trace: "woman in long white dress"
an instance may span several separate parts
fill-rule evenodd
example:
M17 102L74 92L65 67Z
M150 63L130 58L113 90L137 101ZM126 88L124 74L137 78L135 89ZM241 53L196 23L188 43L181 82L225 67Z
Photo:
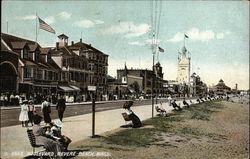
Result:
M19 121L23 122L22 123L22 127L27 126L29 118L28 117L28 101L26 100L24 100L21 106L21 111L19 117Z

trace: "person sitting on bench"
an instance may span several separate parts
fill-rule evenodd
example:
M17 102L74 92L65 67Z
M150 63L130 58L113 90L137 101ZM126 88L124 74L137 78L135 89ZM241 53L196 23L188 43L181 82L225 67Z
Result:
M167 116L166 110L163 108L162 102L160 102L159 106L156 106L156 110L158 113L159 111L162 116Z
M171 104L175 110L181 111L182 110L180 106L176 104L176 100L174 100Z
M186 101L184 97L183 104L183 105L187 106L188 109L189 107L189 105Z
M131 118L132 122L132 127L134 128L138 128L142 126L142 124L139 118L130 108L133 104L133 101L126 101L123 106L123 107L126 111L127 114L130 120Z
M33 134L35 135L36 143L40 145L44 145L45 149L49 152L53 152L54 153L54 157L58 158L58 159L62 157L57 155L59 153L63 151L63 147L62 146L58 141L54 141L54 140L50 138L50 136L46 134L46 132L47 128L43 126L40 125L42 117L38 115L35 115L33 119L34 123L33 128Z
M201 96L200 100L201 102L205 102Z
M71 142L71 139L70 138L66 136L61 134L61 129L63 125L64 124L60 121L62 120L57 119L59 120L55 120L55 121L52 126L53 127L49 127L48 131L45 133L49 135L53 138L53 140L59 141L63 147L66 152L68 147L68 146Z

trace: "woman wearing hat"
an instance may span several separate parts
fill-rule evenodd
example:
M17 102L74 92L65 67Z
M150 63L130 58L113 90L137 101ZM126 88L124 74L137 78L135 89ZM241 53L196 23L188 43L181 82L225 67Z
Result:
M61 144L62 145L63 145L64 150L67 150L68 146L71 142L71 139L70 138L66 136L61 134L61 128L63 127L63 123L58 119L57 121L56 119L53 125L50 130L51 131L46 134L48 134L55 140L59 141Z
M123 107L126 111L127 114L130 120L131 118L132 122L132 127L134 128L138 128L142 126L142 124L139 118L130 108L133 104L135 102L131 101L126 101L123 106Z
M28 101L26 100L25 99L22 103L21 107L21 111L19 117L19 121L23 122L22 123L22 127L26 126L26 128L29 120L28 113Z
M45 149L49 152L53 152L55 158L58 159L62 157L57 154L63 151L63 148L60 142L54 140L46 133L47 129L48 128L40 125L42 118L42 117L36 114L35 116L34 114L34 121L33 132L35 136L36 142L36 143L40 145L44 145Z

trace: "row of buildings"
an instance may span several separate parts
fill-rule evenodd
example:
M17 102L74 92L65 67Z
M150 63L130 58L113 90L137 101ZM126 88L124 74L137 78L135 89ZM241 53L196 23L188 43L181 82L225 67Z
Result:
M1 32L1 38L0 89L1 93L14 94L23 94L28 98L33 97L37 103L41 102L42 98L48 95L56 99L59 93L69 96L74 96L74 101L83 101L90 100L90 95L88 90L88 86L96 86L97 89L96 94L97 100L127 99L132 96L137 97L142 96L150 98L152 93L157 97L176 96L196 96L203 95L208 93L208 87L200 78L196 73L190 74L191 56L184 45L178 57L178 74L176 80L164 80L164 73L161 65L158 61L154 66L154 71L147 69L128 69L125 63L124 69L117 69L117 78L113 78L107 74L108 70L108 55L88 44L84 43L81 38L78 42L68 42L69 37L63 34L58 36L58 40L54 47L42 47L37 42L7 34ZM217 85L209 90L217 94L230 93L230 88L226 86L222 80Z
M231 88L225 85L224 81L221 79L218 84L214 86L209 88L201 79L195 72L191 74L191 55L189 51L184 46L178 54L177 76L176 80L164 80L163 75L161 63L157 62L154 67L155 73L151 70L145 69L127 69L126 63L124 69L117 70L117 79L110 77L108 79L109 86L109 90L114 90L110 92L118 97L116 98L123 98L123 96L129 93L138 95L142 95L145 97L150 97L152 92L155 96L159 97L174 96L201 96L209 94L215 94L219 95L231 93Z
M14 93L25 94L26 98L33 97L38 97L48 95L54 95L63 94L77 96L81 95L82 100L86 100L88 97L88 93L87 86L98 86L98 98L101 98L106 91L107 78L106 78L108 67L108 55L86 43L82 42L81 38L79 42L74 43L73 41L69 45L67 36L63 34L58 36L58 41L55 45L55 47L41 47L37 42L7 34L1 33L1 68L0 89L1 93Z

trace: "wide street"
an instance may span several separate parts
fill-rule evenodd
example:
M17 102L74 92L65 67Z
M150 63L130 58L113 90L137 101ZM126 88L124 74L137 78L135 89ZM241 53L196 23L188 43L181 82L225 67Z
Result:
M18 120L20 112L20 108L16 108L18 107L7 109L6 107L1 109L1 127L11 126L20 124L19 120ZM67 105L66 110L64 114L64 117L68 117L73 116L87 114L92 112L92 104L89 102L85 102L87 103L83 103L69 104ZM96 102L96 111L98 112L106 110L117 109L122 108L124 101L105 101L101 102ZM134 106L138 106L147 105L151 104L151 99L146 99L148 100L140 100L142 101L137 100L134 102ZM58 116L57 111L55 106L52 106L52 110L51 115L52 119L58 118ZM36 105L36 111L40 114L41 114L40 107L40 105ZM166 99L161 99L161 101L166 101Z

